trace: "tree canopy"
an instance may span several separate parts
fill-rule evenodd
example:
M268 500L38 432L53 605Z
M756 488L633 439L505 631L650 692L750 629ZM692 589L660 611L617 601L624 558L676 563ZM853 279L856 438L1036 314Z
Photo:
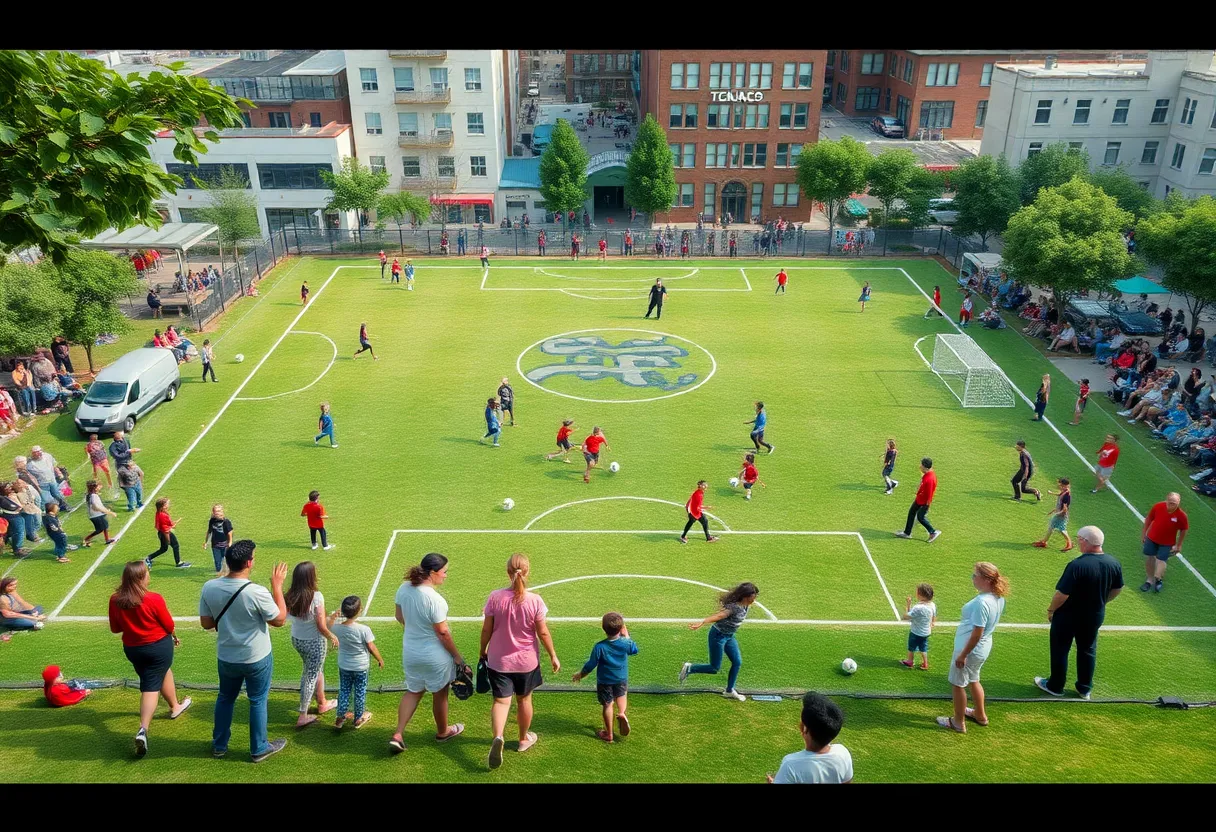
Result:
M1041 188L1056 187L1068 182L1075 176L1088 177L1090 162L1088 154L1084 149L1071 149L1061 141L1048 145L1039 152L1029 156L1019 165L1018 170L1021 186L1021 201L1024 206L1034 202Z
M374 171L363 165L359 159L353 156L343 157L341 170L336 173L322 170L320 175L326 186L333 192L326 205L328 209L342 212L353 211L357 213L357 226L360 239L362 230L362 215L375 209L381 200L383 190L389 184L391 177L386 170Z
M918 159L911 151L901 149L884 151L870 162L867 174L870 195L879 200L883 207L884 226L891 212L892 204L898 201L906 200L911 192L916 172L921 169Z
M1200 312L1207 306L1216 304L1216 199L1207 195L1191 200L1172 194L1166 200L1162 211L1141 221L1136 228L1137 250L1151 263L1162 269L1164 287L1185 297L1190 307L1192 321L1197 321Z
M144 288L137 278L130 260L116 257L104 252L74 250L69 253L64 264L57 269L59 285L70 300L64 311L60 324L61 333L71 342L80 344L85 350L91 372L94 368L92 350L97 336L107 333L120 334L129 330L132 326L119 307L120 299L128 295L139 295Z
M1160 209L1160 203L1147 189L1142 187L1130 175L1125 168L1121 167L1100 168L1088 176L1090 183L1101 188L1106 194L1116 199L1120 208L1130 213L1139 221Z
M652 217L657 213L671 210L677 196L677 186L674 176L674 167L666 133L650 113L639 125L638 133L627 162L625 190L626 201L636 209Z
M195 180L200 189L210 196L211 203L197 210L202 221L216 225L218 242L237 256L240 244L261 238L257 199L249 187L249 181L233 167L221 167L219 182L210 186L200 180Z
M60 334L60 322L72 299L63 291L52 264L46 261L36 266L23 263L0 266L0 355L29 355L37 346L48 346L53 338Z
M589 156L570 123L564 119L559 119L555 125L549 143L541 157L539 168L540 189L547 211L564 213L582 209L588 195L586 185Z
M392 217L400 227L409 221L411 217L417 222L424 222L431 214L433 206L427 197L407 191L402 191L382 195L377 208L378 215Z
M951 182L955 190L954 205L959 214L953 229L955 233L964 236L978 235L986 249L989 236L1004 232L1011 217L1020 207L1020 182L1017 174L1003 154L997 157L981 156L963 162L951 175Z
M866 186L868 171L873 159L864 145L850 137L846 136L837 141L821 141L804 150L798 159L797 182L803 194L810 200L822 204L829 221L829 245L830 247L837 209L853 194L862 191Z

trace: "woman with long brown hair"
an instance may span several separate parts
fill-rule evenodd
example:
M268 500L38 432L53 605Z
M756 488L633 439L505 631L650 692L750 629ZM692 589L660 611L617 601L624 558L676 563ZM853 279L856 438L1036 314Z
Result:
M326 700L323 670L328 645L338 648L338 640L328 627L323 595L319 592L315 564L309 561L298 563L293 571L291 586L284 598L291 626L291 640L303 663L300 691L299 715L296 728L302 728L317 721L319 716L337 707L337 700ZM317 715L309 715L309 701L315 697L317 704Z
M169 719L176 719L193 703L190 697L178 702L171 666L175 647L181 644L175 633L174 621L161 595L148 591L150 573L144 560L137 560L125 564L120 585L109 600L109 620L111 632L122 634L123 650L140 679L140 727L134 739L136 755L142 757L147 753L148 745L147 733L160 695L170 706Z
M550 658L553 674L559 673L561 667L545 620L548 610L540 596L527 590L530 562L524 554L516 553L509 558L506 569L511 586L491 592L483 611L484 617L480 641L480 657L487 662L489 679L494 699L491 714L493 736L488 765L493 769L501 766L504 743L503 736L513 694L516 700L519 735L518 751L522 753L538 742L538 736L529 730L533 718L532 691L544 683L539 668L537 638L543 644Z
M966 720L970 719L983 728L989 724L985 706L985 693L980 681L980 670L991 652L992 634L1000 620L1010 588L1008 579L991 562L977 562L971 577L973 586L979 593L963 606L955 637L953 655L948 678L952 687L953 713L950 717L938 717L936 721L940 726L961 733L966 733ZM968 690L974 703L974 708L966 707Z

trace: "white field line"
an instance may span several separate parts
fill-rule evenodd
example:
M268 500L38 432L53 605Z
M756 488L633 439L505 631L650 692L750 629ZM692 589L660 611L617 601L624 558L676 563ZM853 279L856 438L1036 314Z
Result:
M484 270L482 280L480 286L480 290L485 290L486 286L485 285L487 281L489 273L489 269L488 268Z
M398 533L395 529L391 536L380 566L364 607L366 609L370 609L377 590L388 561Z
M600 280L594 277L577 277L561 274L556 274L549 271L544 267L535 267L534 273L559 279L589 281ZM686 274L665 278L669 281L696 277L699 269L694 268ZM647 283L651 282L651 277L644 278L620 278L620 282L634 282ZM624 267L587 267L594 269L603 269L622 268ZM649 268L645 266L640 266L636 270L640 271ZM669 269L686 267L664 267ZM575 270L580 267L570 267Z
M539 593L541 589L563 584L587 580L606 579L640 579L673 581L708 588L720 593L729 591L724 588L715 586L711 584L679 577L656 575L630 574L598 574L560 579L532 587L532 591ZM768 608L756 600L755 604L774 622L781 620Z
M744 281L747 287L747 291L752 291L752 287L747 277L745 268L740 267L740 271L742 275Z
M584 499L565 503L551 508L532 518L525 526L523 530L527 531L539 520L557 511L576 505L603 501L628 500L662 503L680 508L685 506L676 502L658 498L634 496L611 496ZM726 532L731 531L729 525L719 517L707 511L702 512L720 524Z
M1095 467L1045 415L1042 420L1092 473ZM1216 589L1180 552L1176 557L1199 581L1215 598ZM1128 509L1142 524L1145 518L1109 480L1106 486ZM1014 392L1029 406L1033 409L1034 404L1009 378L1002 368L994 362ZM932 300L916 280L901 267L890 267L901 272L914 287L932 304ZM950 318L945 318L959 334L967 334Z
M259 296L256 302L214 342L213 347L216 346L243 322L246 317L276 288L284 279L292 274L298 266L305 262L309 258L301 257L282 275L271 284L265 291L259 290Z
M863 537L860 533L856 533L856 537L862 548L876 576L885 596L889 603L894 614L896 621L902 622L902 616L890 593L880 572Z
M284 392L262 397L239 397L235 401L266 401L306 391L317 384L332 368L338 357L338 349L334 341L322 333L309 331L293 331L288 334L301 335L311 335L320 337L328 341L333 349L333 355L328 365L312 382L305 386L292 391Z
M138 519L146 507L154 504L155 497L199 443L219 421L244 388L253 378L312 305L312 302L301 310L212 419L191 443L150 493L145 495L144 505L131 514L127 522L118 533L117 537L122 538ZM70 601L92 575L113 548L113 544L106 546L66 596L50 614L51 620L56 619ZM344 266L337 266L331 274L313 296L314 300L322 294L325 289Z
M598 297L581 294L577 291L566 289L557 289L555 290L572 297L596 301L628 301L645 300L648 295L609 296ZM623 291L637 291L635 290L620 290Z

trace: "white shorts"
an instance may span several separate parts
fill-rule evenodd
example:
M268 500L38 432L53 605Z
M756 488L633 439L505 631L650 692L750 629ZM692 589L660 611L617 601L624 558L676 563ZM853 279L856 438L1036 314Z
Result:
M1114 468L1113 466L1109 467L1097 466L1096 469L1097 476L1107 480L1112 476Z
M949 669L948 680L950 684L959 687L965 687L974 682L979 682L981 669L987 657L978 660L973 653L969 654L964 663L964 667L960 670L955 663L958 655L956 651L952 656Z
M454 663L450 658L441 664L421 663L412 663L407 660L404 665L405 675L405 684L408 691L412 693L419 693L426 692L437 693L453 681L457 672Z

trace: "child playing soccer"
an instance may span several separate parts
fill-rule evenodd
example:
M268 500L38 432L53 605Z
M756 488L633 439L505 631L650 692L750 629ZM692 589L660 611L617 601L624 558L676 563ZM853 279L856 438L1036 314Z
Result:
M484 413L487 429L486 434L479 440L479 444L484 444L485 438L492 438L492 447L500 447L499 440L501 432L500 412L498 401L495 397L490 397L487 401L486 407Z
M775 293L785 294L788 280L788 276L784 268L781 268L775 278L777 286Z
M486 269L490 267L489 259L490 253L488 246L483 245L480 249L480 259L482 267Z
M317 550L317 539L319 533L321 545L324 550L331 550L335 546L328 544L324 521L329 518L323 505L319 503L319 491L313 490L308 494L308 501L302 509L300 516L306 517L310 535L311 549Z
M570 419L565 419L558 431L556 443L559 449L556 453L546 455L546 460L551 460L558 456L563 456L563 462L569 464L571 461L569 457L571 445L569 438L573 432L574 426L574 420Z
M853 781L853 768L851 755L843 745L831 743L838 735L844 720L843 712L832 700L818 693L810 692L803 697L800 727L806 749L785 756L776 775L767 775L767 782L779 784L846 784Z
M1080 380L1079 394L1074 407L1074 419L1069 424L1075 426L1079 424L1086 407L1090 390L1090 384L1088 379L1084 378Z
M744 458L743 466L740 472L737 476L742 482L745 492L745 499L750 500L752 497L752 487L758 483L763 487L767 488L763 481L759 480L757 470L754 465L755 453L747 453Z
M573 680L576 684L595 670L597 674L596 694L601 705L604 728L596 733L598 737L609 744L613 742L614 705L617 713L616 718L621 736L628 736L631 729L626 713L627 701L628 657L638 653L638 647L630 637L622 616L615 612L609 612L602 617L602 627L607 637L595 644L590 657L581 670L573 675Z
M1024 440L1018 440L1016 446L1019 456L1019 469L1011 480L1014 493L1013 500L1021 500L1023 494L1032 493L1036 496L1036 500L1041 500L1041 492L1037 489L1029 486L1029 481L1034 473L1034 465L1032 457L1026 449L1026 444Z
M336 610L330 614L328 624L338 641L338 663L340 683L335 728L340 730L347 720L353 718L355 729L360 728L372 719L373 713L364 710L368 677L370 668L369 653L375 658L379 667L384 668L383 660L375 644L374 634L366 625L356 622L362 608L359 596L351 595L342 601L340 612ZM340 613L345 618L340 622L334 623ZM353 711L348 710L353 693Z
M924 318L927 318L934 314L941 315L943 314L940 312L941 300L940 286L934 286L933 302L929 309L925 313Z
M382 279L383 280L385 276L385 270L387 263L387 257L384 251L380 250L378 257L380 266L380 270Z
M407 290L412 291L414 287L413 284L415 271L411 260L407 259L405 269L405 274L407 285Z
M91 539L101 533L107 546L116 543L120 538L110 538L108 516L118 516L103 504L99 491L99 483L95 480L89 480L86 484L87 495L86 502L89 518L93 525L94 530L83 539L82 545L86 548L91 548Z
M712 536L709 531L707 511L713 508L703 504L704 494L708 487L707 481L700 480L685 506L688 517L686 525L678 541L683 544L687 543L687 533L694 523L700 523L703 529L708 544L718 540L717 536Z
M100 480L98 471L104 472L108 487L113 490L114 486L109 466L106 447L100 442L97 433L91 433L85 447L86 455L92 466L94 479Z
M899 484L897 480L892 479L891 475L894 469L898 453L896 446L896 440L892 438L887 440L887 445L883 460L882 476L886 486L885 495L890 495Z
M392 263L390 273L391 271L390 283L400 283L401 271L402 271L400 263L398 258L394 258Z
M1049 523L1046 533L1042 539L1033 543L1035 548L1046 548L1049 539L1053 531L1058 531L1064 536L1066 544L1061 551L1066 552L1073 548L1073 544L1067 530L1067 525L1071 501L1070 482L1068 478L1060 478L1058 482L1060 486L1060 492L1047 491L1051 494L1058 494L1056 507L1049 517Z
M307 281L304 281L301 287L301 305L306 305L310 291Z
M917 603L913 605L911 596L907 596L903 620L911 621L911 628L907 642L907 658L899 663L910 669L915 666L915 653L921 653L922 663L919 667L923 670L928 670L928 638L936 621L936 607L933 601L934 593L933 587L927 583L920 583L915 590Z
M74 705L82 701L92 692L88 689L74 686L75 682L71 685L67 683L58 666L52 665L45 668L42 674L42 678L44 682L44 695L51 707L65 707Z
M156 501L156 510L154 524L160 545L159 549L145 558L145 564L150 569L155 558L163 554L172 548L176 568L189 568L193 563L181 560L179 542L173 530L180 521L180 517L176 520L172 520L168 511L170 504L170 499L165 496Z
M77 546L68 544L66 535L62 528L58 515L60 510L57 502L51 500L46 506L46 512L43 516L42 520L45 531L54 544L53 554L58 563L67 563L71 560L65 556L67 551L77 549Z
M608 447L606 438L603 434L599 426L594 426L592 434L586 438L582 444L586 466L584 474L584 483L590 483L590 472L593 468L598 466L600 447Z
M328 436L331 443L331 447L337 448L334 432L334 426L329 403L323 401L320 405L320 414L318 424L319 433L314 438L314 444L319 444L320 438Z
M764 437L767 421L767 415L762 401L758 401L754 403L756 415L753 419L745 420L745 424L750 424L753 426L750 436L755 446L755 450L758 451L762 445L768 449L769 455L776 449L773 445L764 441Z
M864 312L866 302L870 301L871 291L870 283L868 281L864 283L861 294L858 300L861 305L861 311Z
M606 239L601 238L598 244L599 252L599 258L601 262L606 262Z
M364 351L370 352L374 360L379 360L375 355L369 339L370 335L367 329L366 322L362 322L360 326L359 335L359 340L362 347L352 356L355 358Z

